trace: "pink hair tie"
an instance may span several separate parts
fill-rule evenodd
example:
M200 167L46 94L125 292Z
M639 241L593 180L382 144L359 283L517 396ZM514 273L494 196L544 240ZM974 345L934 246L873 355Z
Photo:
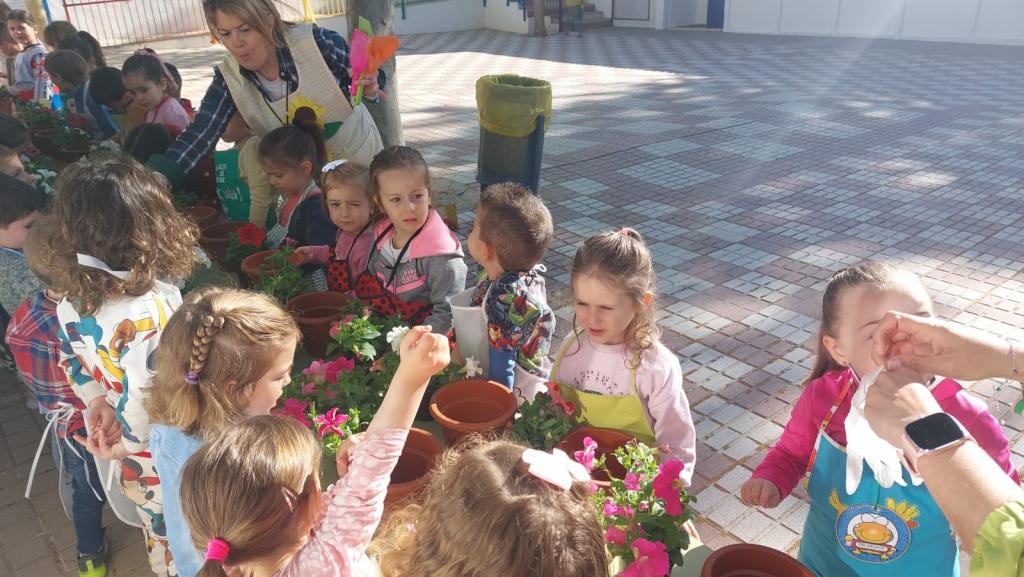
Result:
M215 561L223 564L227 558L230 550L229 544L225 541L218 538L209 540L205 556L205 561Z
M584 482L592 480L590 475L584 466L577 462L570 459L568 455L559 449L555 449L550 453L532 449L526 449L523 454L522 459L528 466L528 472L532 475L565 491L570 490L574 481Z

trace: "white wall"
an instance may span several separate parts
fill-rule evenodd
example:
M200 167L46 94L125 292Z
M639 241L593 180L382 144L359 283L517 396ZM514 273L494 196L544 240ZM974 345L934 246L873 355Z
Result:
M401 19L401 7L396 4L394 16L395 30L396 34L407 34L429 32L444 32L484 28L484 9L482 0L443 0L441 1L410 5L406 7L406 19ZM489 4L496 0L488 0ZM502 6L505 0L501 0Z
M506 0L488 0L487 5L483 10L483 27L489 29L524 34L529 33L529 19L524 19L522 10L515 0L506 6ZM477 0L481 5L483 0Z
M989 43L1024 44L1024 0L726 0L726 14L725 31L747 33L827 35Z

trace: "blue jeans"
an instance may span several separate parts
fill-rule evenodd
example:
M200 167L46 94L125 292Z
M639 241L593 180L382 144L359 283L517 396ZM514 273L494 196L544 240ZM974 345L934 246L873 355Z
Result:
M55 462L60 466L61 453L63 456L64 475L71 480L72 494L72 518L77 540L77 547L79 555L88 555L97 553L102 549L104 531L102 523L103 508L106 501L102 486L102 482L96 468L93 456L73 440L74 435L87 436L84 428L74 432L69 431L67 442L74 446L81 458L62 440L53 435L51 447Z

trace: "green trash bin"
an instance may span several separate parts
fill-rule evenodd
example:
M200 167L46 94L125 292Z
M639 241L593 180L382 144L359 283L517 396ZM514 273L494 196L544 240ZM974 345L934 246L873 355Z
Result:
M551 85L547 81L514 75L489 75L479 78L476 84L476 94L480 126L477 182L484 188L493 184L510 181L519 183L531 189L534 193L538 192L543 151L544 133L550 124L552 108Z

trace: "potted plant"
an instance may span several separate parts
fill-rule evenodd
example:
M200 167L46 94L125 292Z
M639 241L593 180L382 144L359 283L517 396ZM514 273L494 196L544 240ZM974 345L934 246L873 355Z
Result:
M229 245L229 241L230 235L250 223L242 222L220 222L201 229L201 243L206 251L212 259L220 263L226 270L230 270L225 261L226 252Z
M197 224L200 230L215 223L219 220L219 212L215 207L198 205L200 206L187 206L179 207L180 212Z
M41 155L36 155L32 157L22 159L24 170L34 178L34 184L45 193L52 195L55 191L55 181L57 174L56 168L53 160L48 157Z
M572 454L586 448L587 439L595 443L594 448L595 454L603 460L604 467L592 472L592 476L596 484L600 487L608 487L612 479L623 479L628 472L615 457L615 451L635 440L632 436L617 430L584 426L569 432L557 446L567 453Z
M509 389L500 383L483 379L471 378L445 384L432 395L429 408L431 414L441 427L447 442L450 446L467 435L489 433L502 430L508 425L517 409L517 402Z
M309 282L303 278L300 268L292 260L294 249L288 246L284 246L275 253L267 256L262 262L259 268L259 279L258 286L261 291L276 298L283 304L293 297L309 289Z
M263 260L252 261L248 269L242 265L248 257L261 252L266 251L270 248L266 241L266 232L264 228L251 223L245 223L240 227L228 233L228 244L224 258L225 266L236 270L240 269L250 283L258 282L259 266ZM193 207L197 209L210 207Z
M409 430L407 439L401 455L393 471L384 504L386 510L394 510L416 498L429 481L431 472L444 450L442 443L429 431L414 427Z
M345 316L351 305L351 298L343 294L329 291L315 291L301 294L287 301L286 307L295 318L303 337L303 346L312 357L321 357L326 354L331 333L353 322L352 314Z
M625 478L619 479L613 476L609 486L594 492L594 502L599 510L607 548L613 560L612 566L624 575L669 575L672 567L683 565L683 552L689 547L690 539L686 526L694 517L689 505L694 499L685 489L681 476L685 464L674 458L658 464L658 451L639 442L635 441L615 450L613 454L626 470ZM576 460L590 471L605 469L605 458L597 454L597 442L588 438L584 440L584 449L573 453Z
M33 144L42 152L53 152L54 148L52 140L60 127L59 115L48 106L44 106L36 102L29 102L17 105L17 115L26 125L32 135Z
M512 423L511 429L514 436L522 442L534 448L545 451L551 450L568 434L572 427L571 418L573 410L572 406L557 402L551 395L544 393L538 393L532 401L525 402L519 406L519 411Z
M73 127L61 127L53 137L53 143L63 160L67 162L75 162L89 153L92 142L90 135L83 130Z
M701 577L730 577L740 575L754 575L766 577L815 577L814 573L797 560L782 552L765 546L741 543L726 546L713 552L705 561L701 571Z

